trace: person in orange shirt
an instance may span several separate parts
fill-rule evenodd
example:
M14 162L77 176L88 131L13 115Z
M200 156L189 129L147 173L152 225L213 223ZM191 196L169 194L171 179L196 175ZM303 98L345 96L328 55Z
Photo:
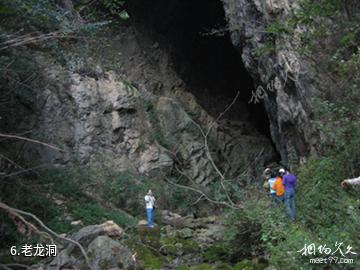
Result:
M284 202L284 196L285 190L284 186L282 182L282 178L279 172L276 176L275 181L272 187L273 191L274 189L276 193L275 201L276 199L277 204L280 204L280 202Z

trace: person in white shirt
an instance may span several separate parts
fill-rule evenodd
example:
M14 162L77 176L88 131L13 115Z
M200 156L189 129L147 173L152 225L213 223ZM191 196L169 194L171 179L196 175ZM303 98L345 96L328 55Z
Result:
M154 227L153 222L153 213L155 206L155 200L156 202L154 195L153 197L152 191L150 188L147 194L146 194L144 198L145 200L147 216L147 225L149 228L153 228Z
M341 186L344 188L348 187L348 185L360 185L360 177L356 178L350 179L346 179L341 182Z
M276 201L276 192L273 188L273 184L274 185L276 179L274 175L273 174L272 172L270 175L270 176L267 181L268 181L269 190L270 192L270 196L275 203Z

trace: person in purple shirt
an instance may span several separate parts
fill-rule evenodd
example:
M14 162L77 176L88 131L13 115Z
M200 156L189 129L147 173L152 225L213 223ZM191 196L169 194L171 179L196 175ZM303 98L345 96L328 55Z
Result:
M279 172L282 175L283 179L283 184L285 188L285 205L287 213L288 217L289 215L290 220L295 220L296 213L295 202L295 190L296 186L297 178L295 175L290 173L284 169L280 169Z

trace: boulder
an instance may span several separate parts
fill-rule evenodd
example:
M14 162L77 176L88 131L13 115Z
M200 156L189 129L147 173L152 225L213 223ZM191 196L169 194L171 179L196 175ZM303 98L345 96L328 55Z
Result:
M138 224L136 225L141 226L147 226L147 221L145 220L139 220Z
M192 230L189 228L185 228L178 231L178 236L185 239L190 238L193 236L193 230Z
M124 230L112 221L108 221L102 224L86 226L71 236L70 238L80 243L85 250L89 258L89 262L93 270L120 269L136 269L136 263L132 258L133 255L129 248L120 242L120 238L124 237ZM46 263L35 266L40 270L75 269L81 269L86 267L85 259L75 244L70 243L64 248L58 251L58 255L50 262L44 262Z
M162 210L161 213L162 222L165 224L171 225L174 226L180 222L181 222L182 218L182 216L176 213L174 213L170 211L166 210Z
M94 270L117 269L134 269L135 263L132 258L132 253L129 248L114 240L105 234L94 239L89 245L87 250L90 262Z
M122 228L112 221L106 221L105 223L98 225L93 225L87 226L83 228L73 235L72 238L76 241L77 241L83 245L86 246L91 242L97 237L102 235L106 235L118 238L120 238L123 236L124 232Z

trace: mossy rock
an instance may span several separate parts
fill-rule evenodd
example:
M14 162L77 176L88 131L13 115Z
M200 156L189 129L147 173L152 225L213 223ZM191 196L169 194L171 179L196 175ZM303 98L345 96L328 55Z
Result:
M194 241L189 239L184 239L177 237L167 237L161 239L162 247L162 251L166 254L171 256L175 256L180 253L183 254L199 253L199 248L198 244Z
M208 262L215 262L220 260L224 260L226 259L228 255L228 251L226 247L224 245L220 244L216 244L216 245L211 246L205 251L203 256L205 261Z
M150 228L143 226L139 227L138 228L138 235L140 236L141 240L141 242L156 249L156 250L160 249L161 245L160 240L160 227L157 226L153 228Z
M191 269L187 266L178 266L178 267L174 269L176 270L187 270Z
M252 262L246 259L245 260L241 260L243 261L237 263L232 269L233 270L252 270L254 269L253 266Z
M206 264L200 264L202 265L194 266L193 266L188 269L193 270L214 270L216 269L211 266L212 265Z
M233 269L232 266L231 266L228 264L224 262L219 262L215 264L215 269L220 270L231 270Z
M127 244L133 251L137 253L137 258L139 263L142 268L147 269L161 269L163 265L168 263L168 261L166 257L159 254L142 244L132 243L128 240Z

